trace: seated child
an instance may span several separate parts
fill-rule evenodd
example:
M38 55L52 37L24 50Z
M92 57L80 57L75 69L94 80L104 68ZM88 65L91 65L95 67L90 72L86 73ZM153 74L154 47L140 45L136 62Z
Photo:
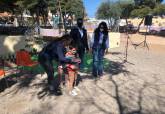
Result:
M77 94L77 92L73 89L75 84L76 84L77 74L77 73L79 69L79 65L80 61L78 63L72 64L66 64L67 75L66 73L65 78L68 90L69 90L69 94L73 95L74 96L78 95ZM66 54L65 53L66 58L74 59L78 58L77 55L76 49L72 47L71 46Z

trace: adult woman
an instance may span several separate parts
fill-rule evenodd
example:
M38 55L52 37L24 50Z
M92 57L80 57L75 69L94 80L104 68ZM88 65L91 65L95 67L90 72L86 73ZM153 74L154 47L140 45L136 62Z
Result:
M61 73L58 77L58 82L56 82L56 84L53 83L54 77L53 60L57 61L58 64L59 62L59 66L62 65L66 64L67 63L73 63L77 61L76 59L70 59L65 57L65 51L67 46L71 43L71 39L72 39L69 35L65 35L61 37L60 40L54 41L49 44L43 48L41 52L40 51L38 60L39 62L46 72L48 77L48 82L49 88L52 92L53 90L57 91L61 81Z
M109 43L108 28L106 23L105 22L101 22L98 27L98 28L95 29L93 36L91 40L90 46L92 50L93 58L93 72L92 72L94 77L102 76L103 74L103 60L104 54L106 49L109 48Z

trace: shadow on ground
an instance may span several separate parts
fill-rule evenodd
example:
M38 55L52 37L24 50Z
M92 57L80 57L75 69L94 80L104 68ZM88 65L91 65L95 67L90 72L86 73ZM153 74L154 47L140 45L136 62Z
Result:
M30 87L30 85L36 78L36 76L41 74L41 77L44 72L44 70L40 67L42 66L38 66L31 69L35 72L31 73L28 71L32 70L28 68L24 68L25 70L25 72L24 73L20 73L16 75L7 76L10 77L5 80L1 80L1 85L0 92L4 91L7 88L6 83L5 81L7 80L8 86L9 84L8 88L9 88L14 85L17 84L17 91L14 92L16 92L26 88ZM125 68L123 63L113 61L107 60L109 59L104 59L104 65L105 73L109 73L113 75L116 75L120 73L129 73ZM89 74L91 74L92 68L92 64L93 60L92 59L92 55L90 54L86 54L85 58L84 69L82 72ZM92 79L93 77L91 75L83 76L85 77L80 77L80 75L78 75L78 79L77 84L81 81L86 78ZM46 92L45 96L47 93L47 88L46 81L48 80L45 80L45 82L38 83L38 85L44 85L43 91L40 93L44 93L44 91ZM54 63L54 68L56 72L54 74L55 79L55 83L57 83L58 79L57 78L57 65L58 64ZM17 81L16 82L16 77L19 80ZM121 54L119 53L113 53L116 54ZM35 60L36 60L36 58L32 58ZM64 76L63 77L64 79Z
M40 68L42 67L38 65L32 68L26 67L22 68L24 67L19 67L19 70L18 71L14 71L14 73L7 76L6 77L6 78L1 79L0 82L1 86L0 87L0 92L3 92L5 89L10 88L16 84L17 84L17 88L21 90L23 88L29 87L29 86L36 77L38 75L42 75L44 72L42 68Z
M159 89L161 85L158 84L159 80L156 76L153 79L153 81L148 81L144 79L139 79L139 74L135 74L130 71L128 71L124 63L122 62L112 61L104 58L105 73L109 75L108 80L102 80L104 81L99 80L98 83L92 83L90 86L92 87L86 87L87 85L84 86L87 88L81 88L84 94L79 98L81 99L76 98L76 97L69 101L65 101L65 106L61 109L67 112L70 108L74 109L76 107L72 106L77 102L76 106L78 106L76 114L84 114L85 109L87 109L88 105L90 109L90 106L95 108L95 110L87 113L90 114L94 114L101 113L110 114L114 113L112 108L110 109L114 104L117 105L117 112L120 114L161 114L165 113L164 107L165 103L164 97L158 94L160 91ZM35 96L37 95L38 99L42 99L50 95L51 95L47 87L46 80L41 80L38 82L31 85L31 83L35 80L36 76L37 75L32 75L21 79L18 85L18 91L22 90L22 89L30 87L34 87L37 88L35 93L32 94ZM35 114L36 113L46 114L51 114L53 109L58 109L58 105L60 101L55 104L51 104L47 105L39 104L41 105L39 109L32 109L29 113ZM83 72L89 74L91 73L92 65L92 60L91 55L87 55L85 59L86 59L85 68ZM87 75L89 76L85 76L81 77L81 80L85 80L85 78L91 79L92 75ZM115 103L111 104L112 103L107 103L112 101L112 98L113 99ZM102 98L103 94L109 97ZM99 84L103 83L103 85L102 86ZM111 91L113 88L114 92ZM98 98L99 96L102 96L98 99ZM92 91L93 93L90 92Z
M103 65L104 65L104 69L105 73L108 73L109 75L109 73L113 75L116 75L120 73L125 73L126 74L130 72L128 71L127 71L125 67L123 62L112 61L108 59L104 58ZM92 69L92 61L93 63L92 55L91 54L87 54L85 57L85 61L84 59L85 63L83 72L88 73L88 74L91 73ZM122 53L118 52L113 52L112 54L113 54L117 55Z

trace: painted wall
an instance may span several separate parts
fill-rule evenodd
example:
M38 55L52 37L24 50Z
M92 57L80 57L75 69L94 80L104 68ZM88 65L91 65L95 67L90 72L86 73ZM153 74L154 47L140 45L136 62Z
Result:
M0 36L0 55L4 55L13 54L17 51L21 49L31 50L29 49L31 48L25 48L25 45L27 45L27 43L29 43L33 44L33 48L37 49L37 51L40 51L42 49L43 45L39 45L33 42L27 42L25 40L25 36ZM120 45L120 33L118 33L110 32L109 34L110 40L109 39L110 48L108 49L119 47ZM88 42L89 42L91 37L92 37L93 32L88 32Z
M23 36L0 36L0 55L13 54L17 51L21 49L25 49L30 50L30 48L25 48L25 45L28 43L25 41L25 37ZM37 49L39 52L42 48L42 45L39 45L33 42L30 42L34 44L33 48Z

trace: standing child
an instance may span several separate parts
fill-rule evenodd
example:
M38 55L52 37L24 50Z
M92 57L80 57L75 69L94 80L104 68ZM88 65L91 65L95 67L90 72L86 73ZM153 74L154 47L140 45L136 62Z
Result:
M66 66L67 74L65 76L67 87L70 95L75 96L77 95L77 91L76 93L75 89L73 89L77 79L77 73L79 69L79 65L80 61L79 62L72 64L66 64ZM76 49L72 47L69 47L69 49L65 56L67 57L65 58L75 59L73 58L78 58Z

